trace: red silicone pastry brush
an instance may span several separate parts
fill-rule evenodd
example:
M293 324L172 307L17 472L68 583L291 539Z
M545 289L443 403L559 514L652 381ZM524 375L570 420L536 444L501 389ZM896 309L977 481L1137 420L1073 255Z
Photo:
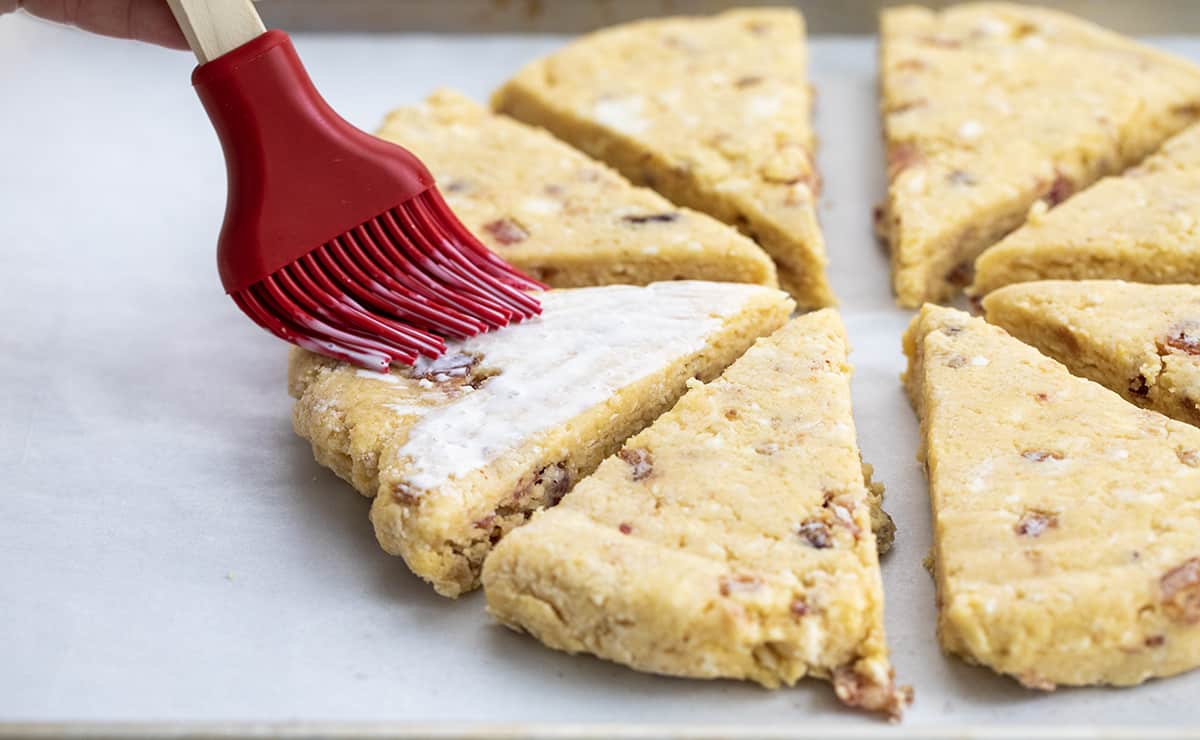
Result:
M456 218L438 192L428 171L409 151L355 129L332 110L313 87L286 33L266 30L249 0L168 0L199 62L191 80L222 142L228 174L228 200L218 246L218 267L225 290L248 316L273 334L307 349L364 367L385 371L391 363L412 364L419 355L435 357L445 350L443 337L463 338L536 315L541 305L527 291L545 287L523 275L488 250Z

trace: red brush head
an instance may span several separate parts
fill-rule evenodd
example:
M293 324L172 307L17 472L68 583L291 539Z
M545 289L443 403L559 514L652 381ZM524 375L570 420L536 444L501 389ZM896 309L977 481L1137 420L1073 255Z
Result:
M195 70L192 81L221 140L228 172L228 201L218 247L218 266L225 289L251 318L280 337L311 350L364 366L385 369L392 362L411 364L419 354L435 356L445 348L441 336L464 337L539 313L538 301L524 291L545 287L522 275L490 252L456 219L435 189L432 176L409 151L353 128L327 105L311 83L287 35L274 29Z

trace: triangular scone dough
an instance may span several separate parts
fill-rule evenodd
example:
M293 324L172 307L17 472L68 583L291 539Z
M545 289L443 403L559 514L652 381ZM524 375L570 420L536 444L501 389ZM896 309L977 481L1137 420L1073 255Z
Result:
M1200 429L1136 407L1101 386L1070 374L1065 367L993 326L960 311L926 305L904 336L909 365L905 385L921 420L934 523L934 572L938 593L940 641L946 650L1039 688L1091 684L1129 685L1200 666Z
M651 190L634 187L620 175L541 130L497 115L457 93L439 90L421 104L391 112L378 135L411 149L430 167L450 205L469 228L496 253L534 277L558 288L619 283L642 285L661 280L696 279L777 285L774 266L762 249L735 230L706 215L675 206Z
M492 97L495 109L545 129L617 169L632 181L652 187L677 204L704 211L752 236L775 259L780 283L804 309L828 305L834 301L825 277L826 254L814 207L819 185L812 154L814 144L803 19L795 10L736 10L711 17L658 19L627 24L593 33L524 68Z
M980 296L1008 284L1043 279L1113 278L1148 283L1200 283L1200 144L1200 126L1194 126L1168 141L1158 152L1122 176L1106 178L1047 213L1033 212L1026 224L983 253L975 262L975 280L970 292Z
M989 321L1066 365L1074 373L1105 385L1131 402L1195 425L1200 425L1200 285L1150 285L1101 280L1095 281L1045 281L1012 285L989 294L983 302Z
M970 278L970 267L980 252L1023 223L1031 206L1040 201L1052 206L1106 174L1116 173L1135 163L1200 116L1200 68L1065 14L1028 6L988 3L960 5L938 12L912 6L886 9L881 18L881 104L888 163L888 192L878 225L891 247L895 291L902 306L947 299Z
M684 393L688 379L714 377L761 336L784 324L794 305L781 291L753 285L681 281L641 287L613 286L554 291L542 295L543 316L461 342L451 342L444 357L383 375L360 370L300 350L292 353L288 387L297 400L293 420L298 433L311 442L316 458L374 500L370 514L381 545L446 596L456 596L478 585L479 568L493 544L538 508L551 505L630 436L654 420Z
M796 319L770 338L761 340L715 381L694 386L675 407L607 460L556 508L536 514L531 523L503 541L485 563L483 579L490 612L507 625L529 632L551 647L571 652L587 652L646 671L690 677L751 679L771 688L809 675L830 678L845 703L898 716L906 694L894 685L885 639L881 579L870 519L871 497L864 482L852 417L845 333L835 311L825 310Z

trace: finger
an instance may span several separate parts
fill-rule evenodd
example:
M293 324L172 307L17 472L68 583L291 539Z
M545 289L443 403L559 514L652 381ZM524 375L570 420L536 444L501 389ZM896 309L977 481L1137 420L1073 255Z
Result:
M166 3L161 0L24 0L19 4L31 14L52 21L74 25L84 30L108 36L144 41L172 48L183 49L188 48L186 40Z

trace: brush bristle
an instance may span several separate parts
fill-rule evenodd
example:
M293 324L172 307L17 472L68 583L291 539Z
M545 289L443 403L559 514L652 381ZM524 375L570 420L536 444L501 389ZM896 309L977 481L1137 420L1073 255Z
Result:
M546 287L517 271L486 248L454 215L434 187L421 194L317 248L250 287L231 295L235 301L255 322L278 337L311 351L383 373L392 363L410 365L420 356L436 357L445 350L444 338L464 338L540 314L540 302L527 292Z

